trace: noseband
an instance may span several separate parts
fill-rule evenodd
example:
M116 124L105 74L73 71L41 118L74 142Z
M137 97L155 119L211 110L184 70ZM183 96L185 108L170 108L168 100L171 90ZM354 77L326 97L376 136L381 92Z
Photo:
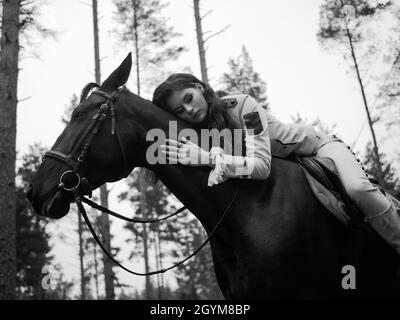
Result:
M98 237L87 215L82 202L84 202L98 210L129 222L145 223L158 222L178 214L186 209L186 207L182 207L174 213L158 219L152 220L131 219L114 212L80 195L78 190L80 187L84 195L92 196L92 189L88 179L79 175L78 170L84 161L91 145L102 124L103 120L109 115L111 118L111 135L116 135L123 159L124 177L128 176L130 173L128 168L126 154L116 127L114 102L125 87L124 85L111 94L98 90L92 92L92 94L96 94L106 98L106 100L100 107L96 115L92 117L92 121L69 154L65 154L54 150L50 150L45 153L43 160L48 158L56 160L66 165L70 168L61 174L59 181L58 189L73 193L73 198L89 229L93 237L104 252L113 262L126 271L134 275L145 276L163 273L180 265L195 255L208 243L228 212L230 211L238 195L238 189L230 202L203 244L190 255L179 262L167 268L146 273L139 273L131 270L125 267L117 261L105 247Z

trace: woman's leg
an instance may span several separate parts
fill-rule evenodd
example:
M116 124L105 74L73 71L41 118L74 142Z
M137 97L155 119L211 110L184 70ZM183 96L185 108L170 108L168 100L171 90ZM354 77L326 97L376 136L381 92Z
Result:
M374 187L367 177L361 166L352 153L343 143L335 141L326 144L317 151L317 156L330 158L335 162L339 176L343 184L345 189L349 196L363 213L365 218L376 231L400 253L400 216L391 201L383 195L377 187Z

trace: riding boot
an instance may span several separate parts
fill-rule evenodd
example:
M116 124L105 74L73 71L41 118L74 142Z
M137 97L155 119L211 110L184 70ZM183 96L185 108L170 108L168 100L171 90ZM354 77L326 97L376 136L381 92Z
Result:
M388 210L382 213L375 216L369 217L365 217L364 220L369 223L378 234L384 239L393 247L394 247L398 254L400 254L400 208L396 208L395 204L391 200L391 205Z

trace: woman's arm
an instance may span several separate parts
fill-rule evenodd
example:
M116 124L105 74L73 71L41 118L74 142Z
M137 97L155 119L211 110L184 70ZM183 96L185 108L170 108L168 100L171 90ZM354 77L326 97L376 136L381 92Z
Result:
M213 147L210 151L211 157L214 161L216 167L210 172L208 185L211 186L222 182L229 178L236 178L257 179L261 180L269 178L271 163L271 159L270 140L268 130L267 111L250 96L246 96L244 100L241 114L245 136L246 156L238 156L225 154L221 148Z

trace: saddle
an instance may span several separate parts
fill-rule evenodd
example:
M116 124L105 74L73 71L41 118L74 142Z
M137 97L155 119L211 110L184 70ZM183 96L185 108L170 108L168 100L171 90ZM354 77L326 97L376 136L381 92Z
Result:
M329 158L319 157L300 157L296 155L295 159L301 166L310 187L314 195L322 205L340 221L345 226L344 249L340 254L340 258L344 266L345 265L359 266L362 258L362 253L369 249L366 245L370 244L371 236L377 236L376 231L374 231L370 225L364 221L362 213L349 197L344 188L338 175L337 169L333 160ZM379 188L382 193L398 208L400 208L400 201L386 191L378 184L377 180L368 178L374 186Z
M362 213L350 198L346 192L339 177L335 164L332 159L324 157L317 157L313 156L307 157L300 157L296 155L296 160L301 166L310 187L314 195L323 206L338 219L341 223L347 227L351 225L357 225L363 222L363 217ZM371 183L379 187L385 195L385 191L379 186L378 186L375 180L370 179Z

